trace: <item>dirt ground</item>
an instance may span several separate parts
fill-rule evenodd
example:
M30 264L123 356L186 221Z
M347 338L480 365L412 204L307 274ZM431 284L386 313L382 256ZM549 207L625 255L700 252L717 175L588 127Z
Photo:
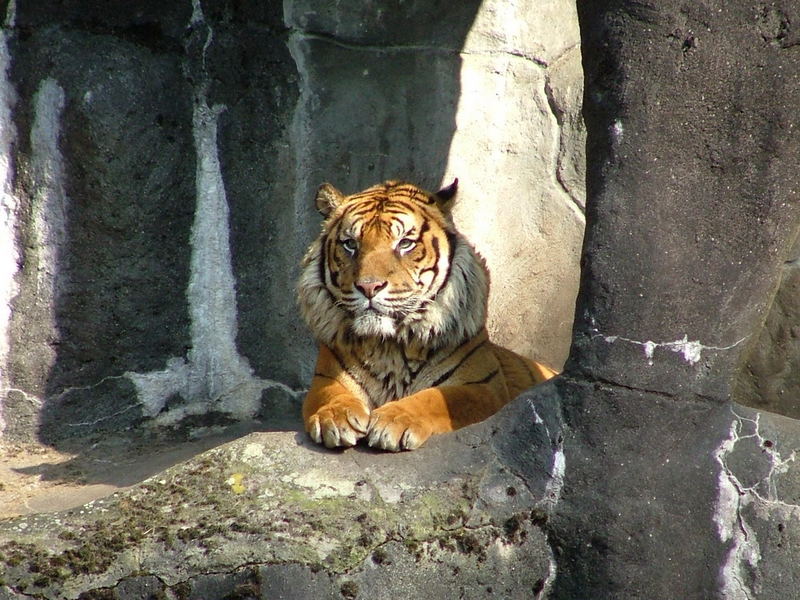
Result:
M201 436L194 435L192 439L149 435L140 433L90 440L75 440L69 445L59 449L37 444L14 444L0 441L0 519L37 513L60 511L76 507L134 485L176 464L212 448L257 430L273 429L250 423L205 431Z

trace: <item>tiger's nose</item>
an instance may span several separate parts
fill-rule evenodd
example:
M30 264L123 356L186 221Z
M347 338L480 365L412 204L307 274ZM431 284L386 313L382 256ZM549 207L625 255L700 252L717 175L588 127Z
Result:
M371 279L364 279L356 282L355 286L366 298L371 299L381 290L387 286L388 282Z

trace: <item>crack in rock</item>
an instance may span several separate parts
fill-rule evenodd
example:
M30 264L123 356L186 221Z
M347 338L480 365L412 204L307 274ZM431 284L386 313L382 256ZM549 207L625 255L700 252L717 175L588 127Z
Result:
M699 362L704 351L723 351L735 348L747 339L749 335L727 346L710 346L702 344L699 340L689 340L686 334L679 340L667 342L640 341L617 335L606 335L600 332L596 328L592 328L593 334L590 339L599 338L609 344L613 344L617 342L623 342L640 346L649 365L653 366L655 350L661 348L680 354L689 365L694 365Z
M548 480L542 498L537 504L544 509L547 514L551 515L557 507L564 484L566 469L566 455L564 449L564 433L565 426L560 413L558 419L559 430L556 436L552 436L550 429L545 421L539 414L533 401L529 399L528 404L533 414L534 424L543 427L546 435L553 445L553 461ZM548 574L539 593L535 596L536 600L547 598L557 575L557 563L553 545L547 532L544 531L547 540L549 549L548 564Z
M535 424L544 428L546 436L553 444L553 462L549 479L545 486L545 491L540 504L548 514L552 513L559 501L564 483L564 479L566 470L566 458L564 450L563 435L559 432L557 436L552 436L549 428L545 422L537 412L534 402L529 399L528 403L533 415ZM558 424L563 428L563 423Z
M729 600L750 600L756 597L756 590L745 581L746 570L755 570L762 558L761 549L752 524L748 523L743 514L744 507L753 505L757 512L765 518L776 512L786 517L800 517L800 505L794 505L781 501L778 496L776 476L786 473L795 460L797 452L793 449L785 459L778 450L774 441L764 438L760 430L760 413L756 413L754 419L741 416L731 409L734 416L728 436L713 453L720 468L718 483L718 496L714 513L714 520L720 540L731 545L720 571L720 575L723 597ZM754 445L753 451L760 452L767 458L769 465L768 471L748 484L742 480L743 475L728 463L737 445L748 441Z

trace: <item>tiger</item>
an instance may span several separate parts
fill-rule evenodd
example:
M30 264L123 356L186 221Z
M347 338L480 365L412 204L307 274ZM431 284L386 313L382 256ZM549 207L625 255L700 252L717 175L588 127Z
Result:
M350 447L364 439L369 446L391 452L419 448L431 435L449 432L486 419L527 388L556 376L557 371L489 341L486 325L490 273L483 258L454 226L452 212L458 185L457 180L433 194L405 181L389 180L348 197L328 182L319 186L314 203L323 217L321 233L311 244L301 263L297 291L300 313L319 346L315 371L301 410L306 431L314 441L329 448Z

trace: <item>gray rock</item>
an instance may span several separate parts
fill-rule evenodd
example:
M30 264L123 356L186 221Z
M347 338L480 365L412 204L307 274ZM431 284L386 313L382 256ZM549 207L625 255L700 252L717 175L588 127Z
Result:
M413 453L383 454L360 448L334 452L315 447L302 433L254 433L158 474L133 489L67 512L10 519L0 523L0 569L5 597L70 598L103 594L122 600L155 597L223 598L230 594L256 598L421 597L509 598L644 597L782 597L791 585L799 472L793 458L800 436L793 420L695 398L679 402L670 397L563 379L537 387L486 422L437 439Z
M745 2L693 7L666 2L580 3L587 152L587 230L572 352L563 377L532 390L484 423L433 440L419 452L385 456L359 448L328 453L294 432L254 434L203 454L119 494L64 512L0 521L0 598L370 597L776 598L795 594L800 432L795 421L729 403L736 370L759 331L798 226L800 66L795 56L794 8L785 3L756 9ZM477 180L458 210L466 232L485 246L500 294L492 310L512 325L492 324L501 339L556 362L567 349L551 342L568 329L582 218L576 43L572 7L548 14L502 3L402 3L369 13L362 3L268 5L211 1L161 8L151 3L106 8L11 2L0 38L0 163L2 247L14 258L0 275L4 436L59 444L141 426L207 429L221 422L295 412L313 360L313 345L299 328L292 301L293 266L316 228L310 191L325 178L350 191L389 176L408 176L430 188L451 175ZM544 311L532 311L528 298L508 301L534 271ZM782 372L765 352L749 360L753 371ZM542 250L549 240L560 240L555 255Z
M221 597L234 592L258 598L344 597L448 597L454 591L466 598L481 598L490 593L509 598L529 598L542 592L552 579L551 553L542 527L556 503L561 484L558 459L560 432L557 399L546 395L537 406L521 401L498 422L440 438L419 452L388 455L358 448L333 453L315 446L304 434L280 433L252 434L170 469L125 492L64 513L17 518L0 523L0 570L7 592L21 592L31 597L64 599L104 591L120 599L142 598L141 593L169 592L179 597ZM506 422L540 421L524 433L541 443L508 464Z
M12 76L20 97L15 115L20 146L16 159L19 186L22 213L33 217L19 223L21 269L9 330L12 346L8 359L7 384L40 403L41 439L49 442L74 433L66 424L94 421L117 430L131 425L141 413L124 401L131 384L122 377L127 370L160 368L165 356L181 352L189 343L188 316L184 299L189 261L188 235L192 217L194 159L191 150L191 131L186 120L191 107L178 60L121 39L86 32L64 31L44 27L33 30L15 54ZM29 437L37 431L16 431L16 436Z
M797 65L779 45L769 44L753 21L750 5L727 5L724 11L682 11L677 4L662 3L657 6L578 6L584 23L582 41L587 83L584 112L587 126L587 219L594 223L585 240L581 286L571 365L587 377L660 393L697 393L721 400L730 397L732 374L769 303L784 252L797 230L798 172L792 167L800 158L800 147L792 131L797 126L799 94Z
M800 249L797 242L786 258L781 274L779 286L758 336L754 336L748 349L744 364L735 382L734 397L738 402L759 409L778 413L794 418L800 418L800 320Z
M632 3L579 4L586 85L584 114L587 127L587 228L573 347L565 375L564 418L572 435L565 443L566 467L563 494L552 524L558 570L551 597L646 598L765 598L795 594L791 584L781 592L782 566L792 552L779 539L797 512L793 465L798 429L795 423L728 403L735 374L749 338L756 334L773 291L786 248L796 235L799 219L797 162L800 148L796 135L800 66L753 23L750 5L730 2L720 11L698 7L690 11L670 1L648 6Z

